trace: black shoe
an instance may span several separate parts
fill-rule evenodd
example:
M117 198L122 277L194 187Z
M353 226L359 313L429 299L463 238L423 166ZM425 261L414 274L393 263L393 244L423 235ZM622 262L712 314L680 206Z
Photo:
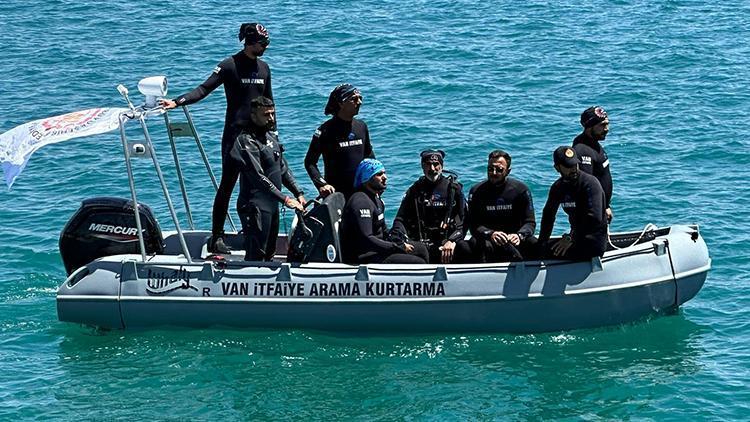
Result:
M222 254L231 254L231 249L224 243L223 236L219 235L220 236L213 236L209 239L208 248L208 252Z

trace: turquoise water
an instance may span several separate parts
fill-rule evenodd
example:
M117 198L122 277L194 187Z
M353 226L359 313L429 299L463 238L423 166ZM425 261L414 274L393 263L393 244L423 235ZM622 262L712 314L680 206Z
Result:
M589 105L601 104L610 112L611 131L606 143L615 182L613 231L636 230L647 224L700 223L714 262L704 289L676 315L619 327L538 335L480 335L346 336L304 331L166 330L104 333L56 321L55 292L65 275L57 248L58 233L83 198L99 195L129 196L118 138L113 133L51 146L37 152L10 192L0 191L0 419L149 419L534 419L748 419L750 415L750 300L749 154L750 3L726 1L714 6L691 1L551 3L415 1L393 2L256 2L225 6L205 1L123 2L61 1L26 2L11 0L0 4L0 132L30 120L91 107L124 105L114 87L123 82L134 92L137 79L166 73L174 96L199 84L219 61L239 49L235 34L240 22L260 20L271 30L272 43L265 57L272 68L281 137L296 175L311 189L301 163L313 130L325 119L322 110L329 90L344 80L361 87L366 99L360 116L368 122L376 152L389 169L391 186L384 196L391 219L403 190L419 175L417 151L441 146L447 153L446 167L460 171L465 187L482 180L487 151L499 147L513 154L514 175L531 186L539 218L549 184L555 179L550 152L579 133L578 114ZM209 228L212 195L199 158L186 141L181 150L198 226ZM225 98L219 91L192 108L197 125L217 166ZM139 198L155 208L165 229L171 228L152 170L139 162ZM164 129L152 126L158 154L165 161L170 157Z

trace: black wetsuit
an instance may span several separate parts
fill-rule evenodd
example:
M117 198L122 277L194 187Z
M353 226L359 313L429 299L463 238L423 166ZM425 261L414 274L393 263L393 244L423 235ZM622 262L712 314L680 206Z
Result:
M339 192L343 192L347 200L354 192L353 182L357 166L365 158L375 158L370 141L368 129L366 123L355 118L350 123L335 116L322 124L315 132L303 163L315 186L319 188L327 184L331 185ZM325 178L322 177L317 164L321 154L323 158L325 171Z
M564 257L570 259L586 259L602 255L606 249L607 223L604 192L597 179L593 176L583 172L579 172L578 178L572 181L565 181L561 178L554 182L550 189L548 198L543 211L539 242L544 245L548 242L552 232L558 208L562 205L564 212L568 215L571 230L570 234L573 244Z
M255 128L238 136L229 156L241 170L240 189L237 205L238 213L242 222L245 239L246 261L272 260L275 250L278 233L279 215L278 205L285 202L286 196L280 191L282 184L297 198L304 193L296 182L283 155L283 146L279 143L276 133Z
M221 182L214 201L213 210L212 233L217 234L222 233L225 217L227 213L231 196L239 174L239 169L234 165L234 160L227 160L226 156L231 149L237 136L245 127L249 125L251 112L250 103L254 98L261 96L273 99L270 68L262 59L251 59L242 50L222 61L205 81L193 90L174 99L178 106L189 105L200 101L221 85L224 85L227 105L222 140L222 169Z
M581 162L579 165L580 170L596 177L600 184L605 194L606 200L605 208L610 208L610 206L613 190L613 186L608 157L604 149L599 142L582 133L575 138L573 142L573 148L576 152Z
M469 226L472 236L472 248L479 259L485 262L497 262L524 258L529 259L533 257L536 240L533 235L536 227L532 196L529 189L524 183L512 178L507 178L502 185L496 185L487 180L472 187L469 196ZM522 256L516 255L516 251L508 245L499 246L490 241L493 231L499 231L509 234L518 234L521 239L521 244L515 248Z
M441 254L440 247L447 241L462 242L466 234L465 217L465 202L461 185L442 175L433 183L423 176L408 189L403 198L393 225L393 231L401 233L406 238L423 242L427 246L430 256L430 262L439 264Z
M384 216L384 205L380 197L367 190L363 189L354 193L347 202L342 214L341 227L341 236L342 258L344 262L349 264L368 263L425 263L427 259L427 250L420 242L408 242L415 246L415 254L406 254L401 244L385 240L387 228Z

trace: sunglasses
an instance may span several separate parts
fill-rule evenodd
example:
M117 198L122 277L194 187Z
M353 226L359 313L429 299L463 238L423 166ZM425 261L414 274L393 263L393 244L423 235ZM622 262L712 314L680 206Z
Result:
M354 91L354 93L349 96L342 101L343 102L355 102L358 100L363 101L363 97L360 93L359 91Z

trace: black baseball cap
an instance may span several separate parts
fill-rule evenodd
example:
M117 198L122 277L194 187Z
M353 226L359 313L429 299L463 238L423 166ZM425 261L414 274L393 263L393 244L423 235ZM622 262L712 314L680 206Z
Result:
M554 164L563 166L569 168L575 167L579 163L579 159L577 154L575 150L571 147L567 146L560 146L554 151L553 156Z

